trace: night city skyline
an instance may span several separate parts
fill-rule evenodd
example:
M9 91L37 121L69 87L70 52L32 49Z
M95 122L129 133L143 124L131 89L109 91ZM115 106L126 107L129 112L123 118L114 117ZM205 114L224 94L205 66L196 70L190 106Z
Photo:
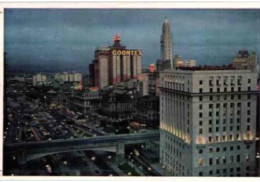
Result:
M171 177L180 176L243 177L247 176L258 177L260 173L260 66L258 62L260 50L260 11L247 9L242 10L188 9L75 9L5 9L4 76L3 149L3 176L163 176Z
M203 10L167 9L163 10L155 9L148 9L136 10L122 9L118 10L112 9L76 9L72 10L52 9L5 9L5 52L7 52L7 62L10 66L19 65L42 66L46 63L51 66L45 70L55 71L54 67L59 67L67 69L83 70L87 71L87 66L93 59L93 53L96 48L113 44L112 37L116 32L120 34L123 45L127 45L130 48L137 48L142 50L143 54L143 67L146 67L160 58L160 53L159 44L161 28L161 22L166 16L171 23L172 32L174 45L173 44L174 53L179 55L184 59L195 59L198 64L205 65L209 64L214 65L221 65L226 64L231 61L238 50L246 50L258 53L260 52L259 42L260 20L260 15L259 10Z

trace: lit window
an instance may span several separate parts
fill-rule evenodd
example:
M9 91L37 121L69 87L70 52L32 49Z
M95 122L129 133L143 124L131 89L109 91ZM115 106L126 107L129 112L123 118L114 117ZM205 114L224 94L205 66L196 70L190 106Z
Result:
M199 158L198 163L199 166L202 166L203 164L203 158Z

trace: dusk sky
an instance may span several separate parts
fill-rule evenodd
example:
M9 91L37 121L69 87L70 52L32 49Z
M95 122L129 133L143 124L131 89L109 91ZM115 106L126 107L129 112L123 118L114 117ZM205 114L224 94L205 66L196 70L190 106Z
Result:
M5 39L4 44L7 55L7 63L10 65L42 65L47 64L53 68L61 66L65 68L88 70L88 65L93 59L95 49L99 47L113 45L113 36L117 31L121 37L121 43L129 48L137 49L141 49L143 53L142 61L144 66L154 63L160 58L160 41L161 29L164 17L168 18L171 24L171 28L174 44L173 49L174 55L178 54L184 59L193 59L197 60L197 64L229 64L232 60L239 50L243 49L260 54L260 10L195 10L167 9L163 10L155 9L121 9L119 10L111 9L5 9Z

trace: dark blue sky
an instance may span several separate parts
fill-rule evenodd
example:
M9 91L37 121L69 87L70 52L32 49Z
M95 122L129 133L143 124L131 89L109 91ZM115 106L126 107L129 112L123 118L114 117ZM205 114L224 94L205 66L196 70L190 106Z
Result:
M173 36L174 48L174 54L179 54L184 59L196 59L198 64L229 64L240 48L260 53L260 10L196 10L174 9L122 9L118 10L112 9L18 9L5 9L5 40L4 42L5 50L8 54L7 59L9 65L47 65L74 69L87 69L94 56L94 50L98 47L112 45L113 43L112 39L115 32L119 33L121 37L121 42L129 48L141 49L143 53L143 66L153 63L160 57L160 43L161 27L165 16L169 19Z

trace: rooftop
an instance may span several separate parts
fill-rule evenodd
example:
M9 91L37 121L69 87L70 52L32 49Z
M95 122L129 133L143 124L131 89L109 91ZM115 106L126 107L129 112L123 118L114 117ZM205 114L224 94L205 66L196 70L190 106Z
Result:
M204 65L204 66L188 67L180 67L176 69L183 70L189 70L198 71L202 71L217 70L236 70L236 68L235 68L231 65L215 66L210 66Z

